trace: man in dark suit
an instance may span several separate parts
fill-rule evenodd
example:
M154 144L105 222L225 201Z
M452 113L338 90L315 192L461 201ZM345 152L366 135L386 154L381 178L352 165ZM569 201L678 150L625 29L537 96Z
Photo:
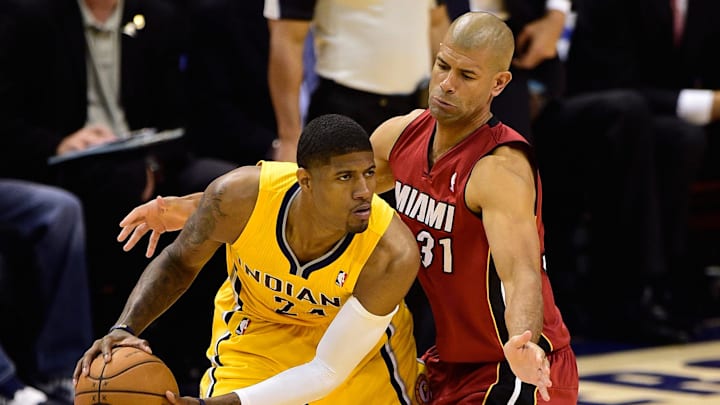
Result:
M720 12L720 3L712 0L635 0L631 1L613 0L575 0L578 16L568 62L568 89L570 94L614 88L631 88L640 90L656 116L674 117L690 125L702 126L708 136L709 148L700 173L701 178L720 178L720 167L712 157L720 157L720 143L716 134L720 134L720 55L717 51L717 45L720 40L720 25L716 23Z
M115 240L119 222L129 209L156 195L202 191L212 180L237 166L224 161L196 158L181 140L154 149L79 159L54 166L48 166L47 158L117 140L127 132L149 127L161 130L185 126L188 111L185 105L185 32L174 6L164 0L83 0L9 0L6 5L8 22L0 31L0 153L3 172L15 177L59 185L76 193L81 199L86 210L89 260L96 335L103 335L147 260L140 254L122 251ZM212 297L205 298L210 309Z
M720 10L720 4L710 0L689 0L678 20L686 22L675 39L672 0L575 0L577 19L567 60L567 96L558 108L543 116L545 145L539 152L545 159L546 174L550 171L557 176L545 176L549 197L556 190L567 190L569 184L593 184L585 188L590 206L592 275L595 290L612 291L615 299L593 307L597 315L612 314L608 319L619 326L624 321L628 332L646 331L645 335L636 336L646 341L650 338L677 340L681 335L667 331L667 327L690 331L695 320L687 304L693 301L693 279L697 280L689 255L687 230L691 184L697 178L712 121L717 122L720 107L718 93L710 90L720 88L720 60L715 49L720 37L715 18ZM559 143L573 144L573 154L550 155Z

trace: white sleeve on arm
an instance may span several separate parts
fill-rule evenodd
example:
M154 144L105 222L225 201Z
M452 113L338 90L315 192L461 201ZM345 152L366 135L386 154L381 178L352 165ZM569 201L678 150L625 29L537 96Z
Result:
M353 295L342 307L319 342L314 360L289 369L257 384L234 391L241 400L242 405L278 405L283 404L294 405L308 403L321 398L328 394L347 378L360 361L377 343L397 311L398 307L388 314L381 317L368 312Z
M571 10L572 5L570 0L546 0L546 10L557 10L562 12L567 15Z
M680 91L677 103L676 112L679 117L690 123L698 125L705 125L710 123L711 119L713 100L713 91L702 89L684 89Z

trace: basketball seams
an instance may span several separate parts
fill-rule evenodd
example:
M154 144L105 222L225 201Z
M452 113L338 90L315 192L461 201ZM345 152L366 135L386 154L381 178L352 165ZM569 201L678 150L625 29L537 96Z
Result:
M117 390L102 390L101 394L126 394L146 396L152 396L160 398L165 398L165 394L155 393L143 391L118 390ZM88 391L76 393L76 396L85 395L95 394L95 391Z
M172 372L162 360L156 356L133 347L124 346L114 348L112 352L112 359L109 363L105 363L101 356L96 357L91 365L89 373L80 380L75 392L76 404L82 405L101 404L135 405L139 404L154 405L168 405L164 392L168 390L178 393L178 388Z
M113 374L105 375L105 367L103 367L103 371L100 377L95 377L100 380L105 379L114 378L137 367L148 364L154 363L165 364L161 361L152 359L148 359L148 360L138 363L127 366L125 368L117 370L112 370L116 373Z
M122 392L147 393L143 391L111 390L103 390L101 386L103 380L114 378L134 368L147 364L153 363L157 363L164 364L161 360L157 359L149 359L147 360L130 366L120 370L116 370L115 369L116 373L111 375L105 375L104 373L107 366L107 363L103 365L100 376L87 375L86 378L92 380L97 383L97 389L78 391L77 394L90 393L96 393L99 395L101 391L104 392Z

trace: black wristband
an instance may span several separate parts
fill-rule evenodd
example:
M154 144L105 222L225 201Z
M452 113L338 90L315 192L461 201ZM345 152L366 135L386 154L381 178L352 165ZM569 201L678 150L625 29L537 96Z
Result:
M198 398L199 405L206 405L205 401L201 398Z
M135 332L131 327L126 324L119 324L113 326L109 329L108 334L115 330L122 330L127 332L134 336L136 336Z

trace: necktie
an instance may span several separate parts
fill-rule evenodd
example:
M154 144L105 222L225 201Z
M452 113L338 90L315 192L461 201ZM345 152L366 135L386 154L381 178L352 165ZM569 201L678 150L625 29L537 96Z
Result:
M672 12L673 20L673 33L674 43L676 46L680 44L683 35L685 19L685 5L684 0L670 0L670 4Z

